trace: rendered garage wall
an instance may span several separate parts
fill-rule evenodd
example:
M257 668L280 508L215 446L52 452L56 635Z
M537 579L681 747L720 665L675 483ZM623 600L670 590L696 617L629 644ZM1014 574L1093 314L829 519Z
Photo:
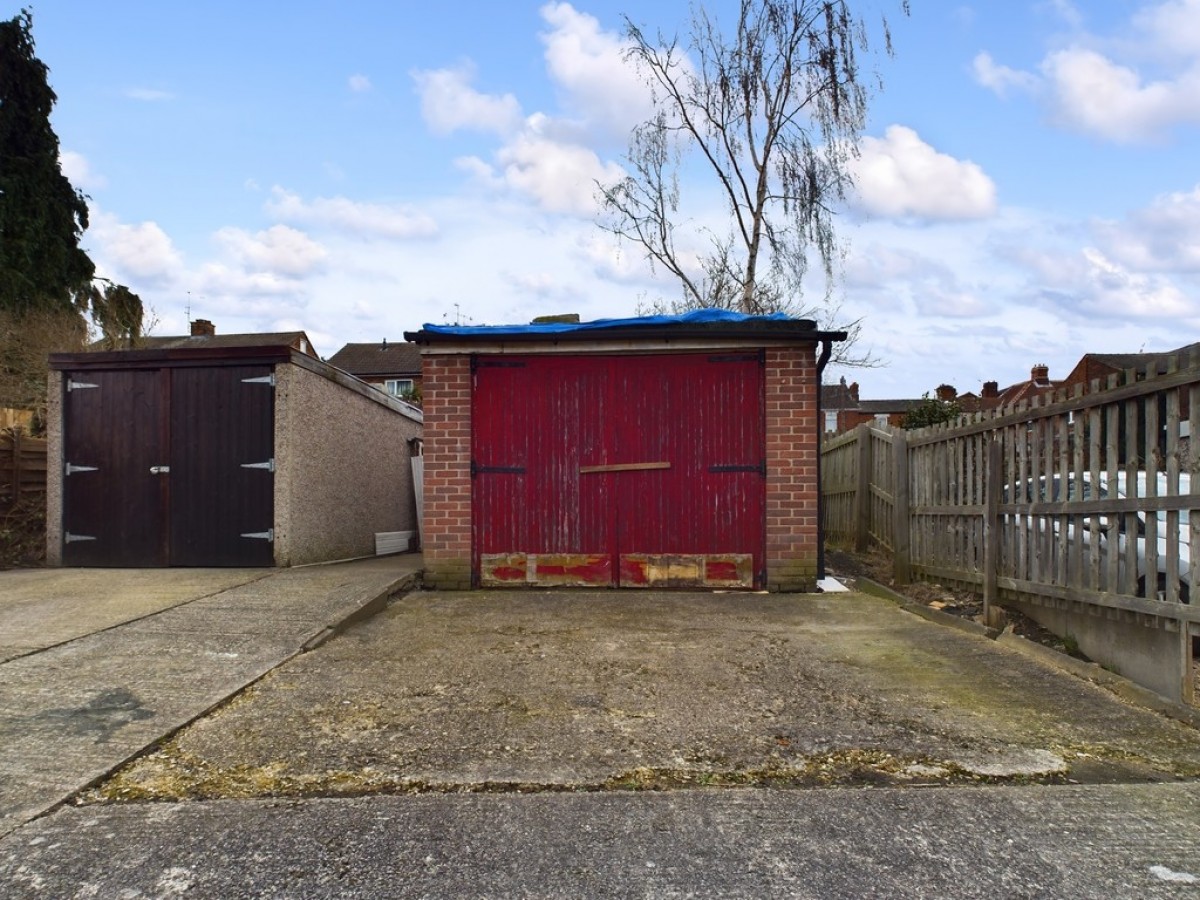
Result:
M408 440L422 436L420 413L334 368L293 358L294 363L276 366L275 563L284 566L373 555L375 532L418 530Z
M47 479L46 554L47 566L62 566L63 540L62 520L63 514L63 479L64 475L62 409L62 386L63 372L52 369L49 374L47 400Z

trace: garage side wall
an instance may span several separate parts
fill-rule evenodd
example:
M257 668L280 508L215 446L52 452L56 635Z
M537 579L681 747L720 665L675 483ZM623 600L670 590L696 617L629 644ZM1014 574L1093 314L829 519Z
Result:
M816 407L818 384L814 345L800 344L794 346L770 348L766 351L766 439L767 461L766 506L766 538L767 586L769 591L811 591L816 589L818 552L817 412Z
M425 440L425 504L422 542L426 584L445 590L470 589L472 581L471 483L470 472L471 450L471 373L469 356L423 356L423 381Z
M360 386L357 391L339 383L336 377L317 373L291 363L276 366L275 563L283 566L374 555L376 532L416 531L417 525L408 440L421 436L422 425L363 392L371 389Z

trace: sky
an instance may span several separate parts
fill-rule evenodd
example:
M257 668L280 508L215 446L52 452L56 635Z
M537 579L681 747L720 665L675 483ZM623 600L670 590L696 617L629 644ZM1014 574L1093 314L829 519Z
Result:
M152 334L186 334L190 317L210 319L221 333L303 329L326 358L347 342L394 341L425 323L511 324L553 313L578 312L585 320L629 316L657 300L679 298L678 285L597 226L596 184L621 178L630 131L650 113L649 92L622 52L624 15L648 32L686 38L687 0L460 0L455 5L372 0L170 3L143 0L37 0L33 33L58 101L52 117L67 177L89 197L91 222L82 242L102 275L131 287L151 310ZM861 0L855 7L871 22L888 15L895 55L872 54L863 74L880 77L855 168L857 191L837 213L846 262L831 287L814 274L801 302L821 305L829 288L839 324L862 319L860 345L879 366L827 369L826 381L858 381L862 399L916 398L946 382L962 392L1025 380L1036 363L1064 378L1083 354L1171 350L1200 338L1200 0L914 0L907 18L888 0ZM688 223L720 222L724 213L701 167L689 164L680 183ZM705 7L721 22L733 21L735 0L710 0ZM11 18L20 6L0 0L0 16Z

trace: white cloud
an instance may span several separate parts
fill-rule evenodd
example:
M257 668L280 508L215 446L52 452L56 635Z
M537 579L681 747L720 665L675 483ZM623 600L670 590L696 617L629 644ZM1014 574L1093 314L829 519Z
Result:
M128 283L131 289L138 291L142 283L160 284L173 280L181 272L182 260L170 238L155 222L148 221L135 225L122 224L113 216L100 212L92 215L92 227L87 234L94 236L99 245L99 255L116 270L116 279Z
M1045 4L1053 14L1059 17L1069 26L1073 28L1081 28L1084 23L1083 15L1071 0L1048 0Z
M86 191L107 188L107 179L92 170L89 161L81 154L71 151L61 151L59 160L61 169L74 188Z
M1156 51L1193 59L1200 56L1200 0L1168 0L1170 1L1144 7L1133 16L1134 25L1154 46Z
M421 100L422 116L436 134L448 134L460 129L471 129L488 132L507 133L520 123L521 106L511 93L500 96L480 93L470 86L475 74L473 65L463 63L460 67L412 72Z
M354 74L348 80L348 85L351 91L358 93L370 92L373 86L368 76L361 74Z
M1106 252L1124 264L1142 272L1200 273L1200 184L1191 191L1170 193L1159 197L1148 207L1135 213L1124 223L1101 222L1094 227L1104 244Z
M239 228L229 227L220 229L213 238L240 264L249 271L266 272L295 277L307 275L320 267L327 257L327 252L322 246L302 232L283 225L277 225L253 235Z
M1052 53L1041 66L1052 88L1055 118L1062 124L1089 134L1119 142L1134 142L1154 139L1170 126L1182 122L1200 122L1200 68L1194 69L1173 80L1145 82L1135 70L1119 65L1096 51L1076 48Z
M871 215L892 218L914 217L926 219L973 219L992 215L996 209L996 186L977 164L940 153L923 141L915 131L904 126L894 125L888 128L883 139L867 137L861 141L861 156L853 165L858 190L857 205Z
M1082 254L1086 264L1085 294L1081 298L1084 310L1119 318L1133 317L1155 319L1162 317L1172 318L1195 315L1200 307L1200 301L1188 299L1180 289L1163 277L1130 272L1094 248L1085 248Z
M617 164L602 162L594 152L584 146L558 142L541 137L536 125L497 152L497 160L504 181L508 186L533 197L541 208L549 212L588 216L594 215L597 209L595 194L597 181L607 183L615 181L624 174Z
M922 314L943 318L961 319L986 317L995 314L996 304L982 299L978 292L962 284L956 272L944 264L918 251L877 243L850 254L845 267L844 286L878 308L890 310L896 306L897 297L907 299L913 308Z
M1191 299L1168 277L1162 273L1134 271L1096 247L1084 247L1075 252L1036 248L1031 244L1014 251L1013 261L1023 266L1030 275L1030 291L1042 300L1055 306L1063 315L1075 319L1107 320L1116 322L1138 320L1153 323L1197 315L1200 310L1200 298Z
M320 198L309 201L276 185L264 207L268 213L285 222L300 222L360 236L402 240L429 237L437 233L437 224L430 216L406 206L359 202L352 201L344 197Z
M203 266L197 276L198 291L209 303L222 302L229 305L224 308L244 315L248 313L263 313L284 314L288 306L267 302L272 298L287 298L289 307L297 301L298 285L297 280L272 272L250 272L218 262L210 262Z
M993 59L989 53L981 52L973 60L972 69L976 82L1004 97L1010 88L1022 91L1033 91L1038 85L1039 81L1036 75L998 64Z
M143 102L160 102L174 99L175 95L171 92L163 90L144 88L130 88L125 93L126 97Z
M648 87L634 65L623 58L629 44L616 33L602 30L596 18L578 11L568 2L551 2L540 8L542 18L552 29L542 34L549 74L568 96L570 108L582 116L588 124L600 128L609 135L625 139L636 124L649 118L653 111L652 97Z
M567 298L571 296L570 290L554 274L544 272L525 272L521 273L509 272L504 273L505 280L521 293L549 299L558 297Z
M1002 96L1011 88L1035 93L1047 104L1051 120L1060 127L1119 144L1158 141L1177 125L1200 123L1200 0L1167 0L1143 5L1117 34L1104 37L1083 32L1083 18L1070 2L1052 4L1073 29L1072 37L1043 58L1036 73L1017 70L996 62L986 52L977 55L972 65L975 81Z

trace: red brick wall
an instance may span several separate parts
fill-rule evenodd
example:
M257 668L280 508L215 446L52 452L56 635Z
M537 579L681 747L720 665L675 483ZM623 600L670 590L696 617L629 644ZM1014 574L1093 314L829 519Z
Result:
M470 461L471 457L471 382L470 359L466 356L449 357L425 356L423 360L424 418L424 514L421 536L427 584L442 589L466 589L471 587L472 546Z
M817 422L816 409L818 385L814 347L810 345L766 349L766 437L767 459L766 510L766 542L767 588L772 591L814 590L816 585L818 546Z

